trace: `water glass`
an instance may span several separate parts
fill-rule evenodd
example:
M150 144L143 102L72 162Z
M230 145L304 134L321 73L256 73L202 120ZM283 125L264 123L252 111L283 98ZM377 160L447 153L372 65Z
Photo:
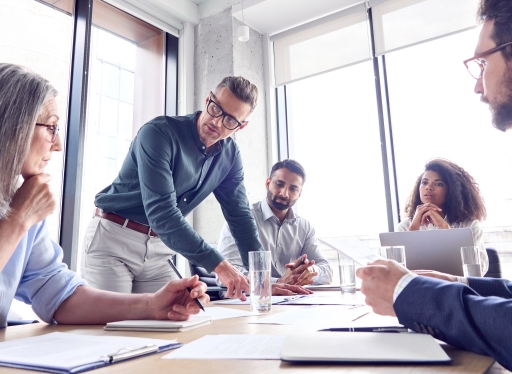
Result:
M468 246L464 247L461 247L461 256L463 268L464 277L482 277L480 262L480 258L479 254L478 247L474 246Z
M382 246L384 247L380 247L380 255L385 258L389 260L394 260L404 267L406 267L405 247L403 246Z
M347 257L340 253L338 253L338 257L340 280L340 286L342 295L352 295L356 293L356 289L355 266L354 262L351 258Z
M256 313L265 313L271 311L271 261L272 257L270 251L256 251L254 252L249 252L249 268L250 292L250 311Z

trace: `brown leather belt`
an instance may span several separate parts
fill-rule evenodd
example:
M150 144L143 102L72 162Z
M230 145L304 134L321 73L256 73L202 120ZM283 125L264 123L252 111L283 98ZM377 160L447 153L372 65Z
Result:
M105 219L120 225L138 232L143 233L152 237L158 237L158 235L147 225L142 224L125 218L121 216L111 212L107 213L102 212L102 209L96 208L95 212L95 216Z

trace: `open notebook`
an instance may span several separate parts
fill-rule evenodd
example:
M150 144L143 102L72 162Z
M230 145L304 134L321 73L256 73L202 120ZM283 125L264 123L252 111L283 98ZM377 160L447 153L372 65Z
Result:
M186 331L206 325L211 322L211 316L206 316L202 317L194 316L192 318L186 321L155 320L131 320L107 323L107 325L103 328L108 331L134 331L177 332Z
M450 363L451 359L431 335L412 333L351 332L318 332L313 333L294 334L286 336L281 353L281 360L293 362L334 362L357 363L365 362L380 363Z

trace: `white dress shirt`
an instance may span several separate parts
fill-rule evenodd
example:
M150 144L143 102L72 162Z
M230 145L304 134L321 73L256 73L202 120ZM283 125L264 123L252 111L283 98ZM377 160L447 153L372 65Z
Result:
M286 271L285 265L295 260L303 254L307 254L308 260L315 260L314 270L319 274L314 278L315 284L330 284L332 280L332 269L328 261L319 248L314 229L308 220L294 214L293 209L289 209L282 225L269 206L266 199L251 205L251 209L258 229L259 238L264 250L272 252L271 276L274 284ZM227 224L225 223L219 238L217 249L230 263L247 276L248 271L244 266L237 246Z

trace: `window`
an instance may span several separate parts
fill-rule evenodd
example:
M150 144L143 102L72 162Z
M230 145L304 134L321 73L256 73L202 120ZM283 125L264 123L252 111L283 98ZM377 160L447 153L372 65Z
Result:
M287 85L287 108L289 128L290 157L301 163L306 170L307 178L302 195L297 204L297 213L311 222L319 238L343 236L360 238L369 247L378 249L378 233L387 231L387 220L379 129L372 62L365 62ZM333 268L337 270L337 260L336 253L325 249L325 253L332 262Z
M33 0L19 0L0 3L0 61L22 65L27 67L49 80L59 93L56 99L58 104L61 130L60 137L65 143L67 126L67 111L70 77L71 52L73 36L73 18L71 12L75 1L61 1L63 9L48 6ZM61 202L64 159L64 152L54 154L45 171L52 176L50 184L57 201ZM56 210L47 220L49 232L52 239L58 242L60 230L60 215L61 205L59 204Z
M480 30L475 29L388 54L386 59L398 186L401 211L416 179L420 175L427 160L431 158L440 157L451 160L466 169L478 182L486 204L488 218L483 224L485 234L484 239L486 246L498 248L507 276L512 277L512 240L506 229L512 225L512 156L509 145L512 134L499 132L491 126L489 108L480 102L480 96L474 93L475 80L468 74L462 62L473 54Z
M97 192L111 184L118 174L133 138L141 126L149 120L164 113L164 42L165 36L164 32L109 5L99 1L94 1L93 12L93 24L91 36L91 50L89 68L89 77L84 168L82 188L78 256L79 263L85 231L94 211L94 198Z

